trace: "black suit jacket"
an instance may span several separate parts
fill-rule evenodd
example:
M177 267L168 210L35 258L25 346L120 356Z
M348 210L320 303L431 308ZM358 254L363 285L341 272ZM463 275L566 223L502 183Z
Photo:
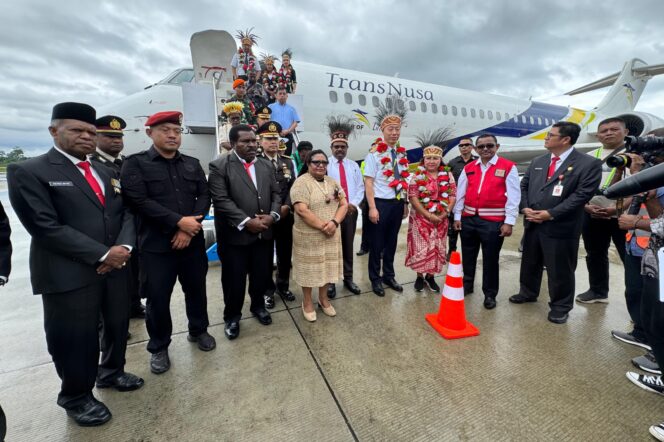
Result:
M272 165L268 161L259 160L254 163L258 187L256 188L241 162L235 153L230 154L211 162L209 166L210 173L208 180L215 216L215 225L218 241L236 245L248 245L259 239L259 234L249 232L246 228L240 231L237 226L248 217L252 218L259 214L279 213L281 203L280 192ZM272 228L260 234L260 238L270 240L273 236Z
M534 159L527 170L521 182L521 209L526 208L537 210L546 210L553 216L552 220L544 222L539 226L545 234L551 237L564 238L578 238L581 231L583 210L585 205L595 193L601 180L601 161L590 156L579 152L574 149L567 158L558 168L551 180L546 179L551 157L548 153ZM562 180L563 189L562 196L552 196L554 186L558 184L560 175L564 176ZM537 224L526 222L526 229L531 228Z
M114 162L107 159L96 151L89 155L89 160L94 163L102 165L108 168L119 178L121 169L122 162L124 161L124 156L120 155L118 159L120 160L119 163Z
M7 172L9 196L14 210L31 237L30 260L31 280L34 294L64 292L85 287L106 277L96 273L100 258L114 245L128 245L134 247L136 236L133 217L125 206L119 188L111 182L112 177L107 169L92 164L94 169L102 180L105 191L105 206L101 204L83 175L73 163L55 149L51 149L48 153L19 163L9 164ZM113 270L107 277L124 277L124 271Z
M0 276L9 277L11 270L11 263L12 247L10 239L11 231L10 223L4 208L0 202Z

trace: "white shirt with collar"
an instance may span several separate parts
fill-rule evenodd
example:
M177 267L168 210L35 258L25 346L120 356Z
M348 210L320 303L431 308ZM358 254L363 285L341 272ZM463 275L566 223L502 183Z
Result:
M570 148L558 156L560 158L557 162L554 171L554 173L558 170L561 165L569 156L573 151L575 147L571 146ZM550 156L549 163L550 166L551 162L551 161L554 156L552 153ZM547 168L547 172L548 174L548 170Z
M505 224L514 225L518 216L518 209L521 197L520 182L516 165L511 168L506 180L506 185L507 201L505 207ZM454 217L455 221L461 220L461 214L463 210L468 183L465 168L461 173L457 187L457 198L454 209ZM497 163L499 156L495 154L487 163L486 165L482 163L481 158L477 159L475 163L480 165L482 175L477 193L481 192L486 171Z
M362 174L360 168L355 161L345 158L341 161L343 162L348 190L347 198L350 204L357 206L360 204L364 197L364 193L365 189ZM340 161L333 156L331 156L327 169L327 174L341 185L339 167Z
M98 148L97 147L96 152L97 154L102 157L108 161L112 163L117 159L120 157L114 157L101 150Z
M396 198L397 194L394 188L389 187L389 183L383 172L384 170L379 161L379 156L384 155L376 151L369 153L365 159L364 170L364 176L366 177L373 178L373 184L374 196L375 198L391 200ZM388 146L387 156L391 159L392 157L391 150L397 148L390 146ZM405 170L403 166L398 166L399 171Z

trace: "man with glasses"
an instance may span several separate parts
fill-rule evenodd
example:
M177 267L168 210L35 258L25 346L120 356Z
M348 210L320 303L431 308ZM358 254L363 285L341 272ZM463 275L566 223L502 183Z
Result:
M545 139L545 146L550 153L534 158L521 182L521 211L526 219L523 252L520 271L520 292L510 297L510 302L520 304L537 301L544 266L547 271L550 302L549 321L558 324L565 323L573 306L575 287L574 275L578 259L578 250L584 206L595 193L601 179L601 161L577 151L573 147L579 137L580 127L575 123L559 122L554 124Z
M472 154L474 146L471 138L461 138L458 145L460 155L452 159L448 163L455 180L458 183L459 178L466 165L478 158ZM459 233L458 231L454 229L454 214L452 210L449 216L449 220L448 239L449 243L448 250L448 254L457 250L457 244Z
M489 133L477 136L475 149L479 156L478 160L472 162L465 167L459 177L457 188L457 200L454 210L454 228L461 233L464 281L464 294L473 293L477 258L481 246L483 259L483 278L482 289L485 297L483 305L487 309L494 309L499 288L499 255L505 237L511 236L512 228L516 221L520 199L519 179L516 167L513 162L497 156L499 145L495 136Z
M208 268L204 237L201 223L210 206L210 199L205 174L198 160L180 153L182 113L175 111L167 111L154 114L146 120L147 132L153 143L149 149L128 157L124 162L121 174L122 190L126 199L138 217L139 266L142 292L146 297L146 326L150 338L147 347L151 355L150 367L153 373L160 374L170 370L168 350L171 341L172 327L170 308L171 296L176 280L180 281L185 299L190 342L196 342L201 351L210 351L216 347L215 339L206 332L209 324L207 309L206 285L205 280Z

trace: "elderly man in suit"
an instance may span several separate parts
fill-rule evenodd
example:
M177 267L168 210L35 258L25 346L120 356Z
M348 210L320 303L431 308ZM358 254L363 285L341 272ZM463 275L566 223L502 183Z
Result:
M126 265L135 242L134 220L123 203L120 184L106 168L91 165L85 157L95 149L95 110L86 104L74 103L60 103L54 107L49 130L55 146L45 154L8 167L9 197L16 214L32 238L30 252L31 283L35 294L41 294L44 308L44 326L48 348L62 383L57 402L81 426L101 425L111 419L111 413L103 403L94 398L92 391L96 381L97 388L112 387L120 391L134 390L143 386L143 379L124 371L129 308L129 299L126 288ZM100 343L97 329L100 316L104 327L101 362L99 358Z
M233 150L231 154L210 162L209 186L214 208L216 233L222 268L222 284L225 307L224 311L225 333L227 338L232 340L239 336L241 312L244 301L247 275L249 279L250 310L262 324L269 325L272 321L270 314L265 308L263 296L270 280L273 248L273 224L280 219L281 198L273 166L268 161L257 161L257 145L255 132L249 125L237 125L230 130L229 137Z
M537 301L540 289L543 266L547 269L550 300L550 310L548 320L557 324L564 324L573 305L575 286L575 272L578 259L578 250L585 204L593 197L601 179L601 161L576 151L573 147L580 133L580 126L569 122L559 122L554 124L545 139L545 146L551 153L533 159L521 183L521 212L525 215L526 224L520 274L520 293L510 297L510 302L518 304Z

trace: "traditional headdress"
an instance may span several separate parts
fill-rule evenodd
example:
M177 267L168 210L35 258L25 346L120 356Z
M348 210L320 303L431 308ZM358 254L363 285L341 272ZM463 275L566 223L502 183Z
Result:
M281 56L282 54L282 58L284 55L288 55L289 58L292 58L292 50L290 48L286 48L288 49L283 50Z
M387 126L395 124L401 126L404 124L407 112L404 101L397 95L388 95L385 99L385 101L380 103L376 109L375 119L381 130L382 130Z
M355 125L352 119L343 115L336 116L329 116L327 119L327 126L329 131L329 135L331 139L331 144L338 141L343 141L348 145L349 136L354 132Z
M265 63L269 60L270 61L274 64L277 58L276 56L266 53L262 53L260 54L261 60L264 64Z
M244 31L240 30L237 30L236 38L243 44L246 43L253 45L257 43L258 36L252 33L253 29L253 27Z
M440 128L420 134L416 137L416 141L423 150L423 157L430 156L437 156L443 158L444 150L450 138L452 131L448 128Z
M244 108L244 104L241 102L236 101L232 101L224 104L223 111L226 115L230 115L232 113L242 113Z

